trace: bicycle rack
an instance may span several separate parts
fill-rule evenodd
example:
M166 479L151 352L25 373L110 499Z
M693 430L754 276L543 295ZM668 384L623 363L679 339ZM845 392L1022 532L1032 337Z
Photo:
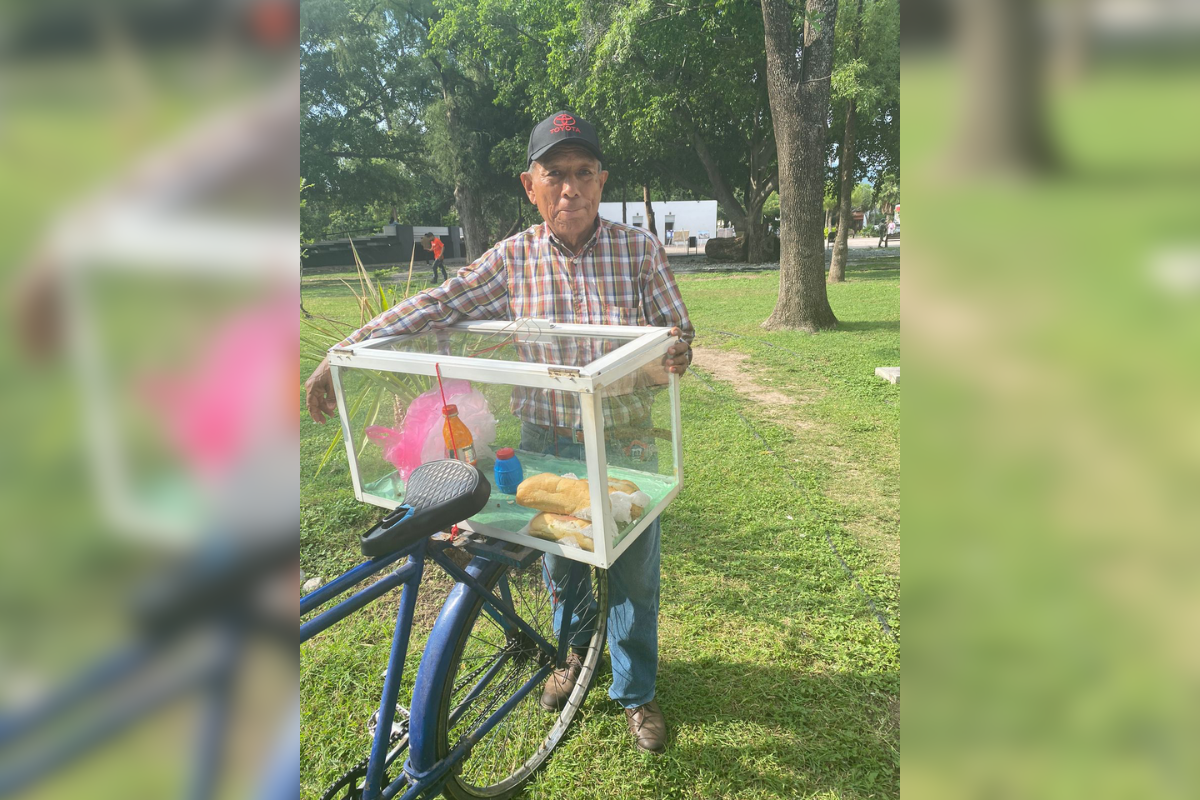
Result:
M542 552L531 548L472 534L462 545L465 550L473 555L483 557L519 569L527 567L542 556Z

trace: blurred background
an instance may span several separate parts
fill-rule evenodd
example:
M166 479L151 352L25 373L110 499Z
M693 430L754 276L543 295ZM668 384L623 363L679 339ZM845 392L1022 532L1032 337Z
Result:
M1198 731L1197 563L1200 549L1200 372L1200 216L1193 197L1200 171L1200 4L1175 0L909 0L902 21L903 166L907 183L903 307L911 391L919 395L905 419L905 595L911 620L904 673L905 734L904 789L915 797L1190 797L1196 794Z
M903 162L908 184L904 331L917 399L906 419L906 597L911 619L905 671L905 789L919 797L1191 797L1196 791L1198 652L1194 638L1200 520L1200 221L1192 204L1200 168L1200 5L1178 0L907 0L902 16ZM296 498L297 164L296 7L282 0L74 2L7 2L0 11L0 276L4 284L0 374L0 717L34 705L98 654L145 631L129 612L141 586L216 547L238 559L252 544L295 535ZM172 709L34 790L34 796L176 796L187 782L200 702ZM220 787L230 794L259 794L295 701L295 655L253 641ZM250 569L262 607L295 619L296 573L284 567L272 582ZM0 748L0 778L14 773L14 761ZM202 639L183 665L210 655Z
M289 0L41 0L0 6L0 323L0 695L0 796L13 789L36 744L54 750L95 724L104 743L96 758L72 760L68 771L50 759L52 778L37 785L29 796L156 797L183 796L195 772L202 718L221 711L211 698L193 693L119 738L98 705L134 709L138 685L84 691L69 718L37 738L11 737L17 714L35 708L92 661L128 641L180 644L172 654L151 659L152 676L164 682L214 661L237 665L236 710L220 736L221 768L213 777L222 796L260 796L277 786L281 759L298 758L296 649L270 629L290 623L293 638L298 610L298 220L297 3Z

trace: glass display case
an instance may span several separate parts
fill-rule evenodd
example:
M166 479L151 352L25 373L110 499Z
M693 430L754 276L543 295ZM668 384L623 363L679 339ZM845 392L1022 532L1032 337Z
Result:
M662 367L667 349L675 341L668 328L566 324L527 320L468 322L412 335L381 337L330 351L330 361L356 498L391 510L403 502L406 477L420 464L452 455L474 462L493 486L488 506L464 524L463 528L607 569L666 508L682 488L679 378Z

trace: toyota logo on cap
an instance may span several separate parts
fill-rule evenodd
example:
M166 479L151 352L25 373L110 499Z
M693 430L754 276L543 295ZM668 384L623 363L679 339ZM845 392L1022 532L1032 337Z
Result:
M582 133L581 129L577 125L576 118L569 114L565 113L557 114L553 119L553 126L549 131L550 134L576 133Z

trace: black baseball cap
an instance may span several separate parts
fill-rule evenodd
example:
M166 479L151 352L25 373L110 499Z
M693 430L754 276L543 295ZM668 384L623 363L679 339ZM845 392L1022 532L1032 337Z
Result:
M569 111L559 111L543 120L531 131L528 148L529 165L556 146L565 143L569 143L581 146L593 154L597 159L602 160L602 156L599 141L594 128L591 124Z

